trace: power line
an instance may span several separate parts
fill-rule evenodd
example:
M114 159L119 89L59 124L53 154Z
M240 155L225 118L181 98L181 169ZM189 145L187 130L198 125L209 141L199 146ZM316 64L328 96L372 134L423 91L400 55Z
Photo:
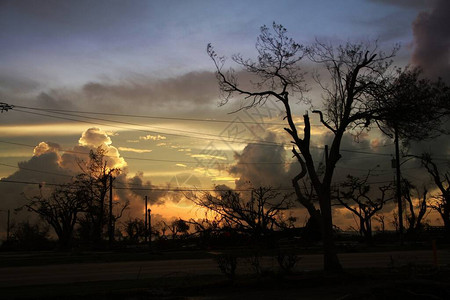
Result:
M164 128L163 129L171 130L176 131L198 135L201 136L188 136L174 133L170 133L152 130L146 130L126 127L108 124L101 123L90 121L80 120L64 117L45 114L38 113L19 110L16 109L15 111L31 114L55 118L96 125L107 126L129 130L140 131L146 133L153 133L162 134L180 137L189 137L197 139L216 141L224 142L229 143L249 143L261 145L266 146L285 146L285 143L279 143L267 141L238 138L235 138L232 140L225 139L219 135L212 134L206 133L200 133L191 131L174 129ZM356 150L340 149L340 152L347 152L354 153L375 155L386 156L391 156L391 154L381 153L368 152ZM109 122L114 122L121 123L134 126L140 126L145 127L144 125L125 122L115 121L96 118L90 118L93 119L97 119ZM315 146L311 146L312 149L316 149L323 150L324 148ZM89 117L74 115L70 116L89 118ZM380 147L384 147L388 145L377 146ZM204 137L205 135L211 138Z
M178 163L188 163L197 164L200 162L196 161L175 160L165 159L147 158L143 158L124 156L121 155L120 157L115 156L105 155L105 157L116 158L122 158L130 160L149 161L165 162ZM293 161L291 162L239 162L239 164L294 164L298 162ZM22 143L12 142L0 140L0 143L2 143L20 146L32 148L33 148L37 147L34 145L24 144ZM70 153L76 154L89 155L89 153L64 149L60 149L60 151ZM225 164L228 165L232 165L230 164Z
M154 191L177 192L219 192L222 190L212 189L201 189L185 187L172 188L150 187L149 188L141 187L137 188L133 187L113 187L117 190L150 191ZM45 182L41 182L25 181L18 180L0 179L0 183L12 183L17 184L38 185L59 186L63 186L66 184L61 184ZM291 188L272 188L272 190L277 191L287 191L293 190L292 186ZM254 189L230 189L231 191L236 192L242 192L251 191Z
M95 115L115 116L120 117L127 117L149 119L158 119L163 120L182 121L202 122L217 123L235 123L257 125L261 124L266 125L286 126L288 123L283 123L263 122L259 123L254 121L230 120L209 119L193 118L171 117L167 117L146 115L124 114L113 113L99 112L88 111L72 110L68 110L45 108L41 108L22 106L14 106L14 107L32 110L51 112L73 113L77 113ZM318 124L310 124L313 126L322 127L322 125ZM304 124L298 122L295 124Z
M40 170L33 169L16 166L11 165L2 163L0 161L0 165L13 168L18 168L16 169L23 170L33 172L46 174L60 176L73 178L73 176L71 175L59 173L52 172Z
M258 140L239 138L235 138L231 140L226 139L222 136L214 134L169 128L166 128L158 126L150 125L155 128L164 130L177 131L183 133L195 134L201 136L189 136L199 139L210 140L226 142L239 143L245 142L250 143L256 143L266 145L270 145L283 146L283 143L279 143L268 141ZM15 109L15 111L31 114L61 119L84 123L115 127L128 130L133 130L140 131L146 133L155 133L175 136L182 137L186 137L186 135L176 134L153 130L148 130L124 127L120 126L107 124L81 120L64 117L45 114L26 111ZM73 114L57 112L62 110L56 110L42 109L42 111L64 115L68 116L102 121L123 124L133 126L147 127L148 125L106 119L89 117ZM245 124L249 123L254 124L259 124L255 122L244 122L239 121L235 123L241 123ZM209 136L215 138L206 138L203 136ZM278 125L287 125L279 123ZM176 117L171 119L177 119ZM233 121L229 122L233 124Z
M177 129L158 127L157 128L185 133L194 134L194 136L188 136L184 134L171 133L161 131L153 130L147 130L143 129L131 128L115 125L102 123L91 121L82 120L59 116L26 111L20 110L15 109L15 111L30 114L49 117L59 119L67 120L77 122L111 127L128 130L129 131L139 131L145 133L153 133L179 137L185 138L187 137L204 140L217 141L229 143L250 143L262 145L273 146L284 146L284 143L279 143L267 141L239 138L227 139L219 135L201 132L190 131ZM137 126L146 127L146 125L118 121L74 115L64 114L65 115L103 121L115 123L119 123L133 126Z
M133 187L114 187L114 189L119 190L145 191L152 191L175 192L219 192L222 190L212 189L191 188L185 187L171 188L167 187L163 188L159 187L148 187L150 188L140 187L137 188ZM17 180L1 179L0 183L26 184L29 185L36 185L43 186L41 185L56 186L65 186L65 184L58 183L40 182L25 181ZM276 191L292 191L295 189L292 187L287 187L285 188L271 188L271 190ZM367 182L367 184L373 184L392 183L392 180L387 180L385 181ZM236 192L249 192L255 189L230 189L231 191ZM345 181L339 182L333 182L333 184L339 184Z

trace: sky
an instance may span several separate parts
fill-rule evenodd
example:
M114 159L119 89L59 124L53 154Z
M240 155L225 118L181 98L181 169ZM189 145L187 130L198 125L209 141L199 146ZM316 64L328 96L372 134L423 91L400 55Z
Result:
M97 1L5 1L0 1L0 101L17 107L0 115L0 179L30 182L61 183L78 171L76 162L83 159L89 150L101 145L109 149L110 161L122 169L121 184L125 187L140 186L154 189L145 192L151 199L154 214L164 218L197 216L199 211L178 193L154 190L166 186L209 189L222 184L238 188L265 185L285 187L297 170L289 155L289 140L282 128L283 112L278 103L269 100L265 106L232 113L240 106L240 98L224 106L219 105L220 95L214 72L214 66L205 49L210 42L220 54L229 57L236 52L248 57L256 57L255 42L261 26L276 22L286 27L290 36L300 43L310 44L316 39L337 43L377 39L381 48L388 50L400 43L401 48L393 63L398 66L412 65L421 66L429 77L450 79L450 45L449 2L445 0L368 0L322 1ZM347 174L362 175L370 168L377 168L379 175L374 181L391 180L390 158L393 152L392 140L373 130L357 142L350 136L345 137L342 148L363 153L345 152L336 172L338 180ZM37 186L2 182L0 186L0 221L5 210L23 205L26 196L35 193ZM144 191L118 190L116 199L132 199L132 205L127 217L140 216ZM414 145L416 151L433 151L443 159L449 154L449 144L445 137L425 144ZM330 137L314 118L313 131L316 161L323 159L322 147ZM430 180L415 164L405 165L406 173L421 182ZM294 111L299 122L302 114L310 108L299 100ZM313 89L308 96L314 105L320 105L320 94ZM352 216L339 210L334 218L343 224ZM49 112L44 109L65 110Z

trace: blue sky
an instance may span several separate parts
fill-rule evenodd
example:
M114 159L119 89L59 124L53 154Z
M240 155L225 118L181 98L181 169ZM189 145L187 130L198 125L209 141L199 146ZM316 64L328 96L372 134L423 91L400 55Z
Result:
M211 70L211 64L205 52L206 44L210 42L227 55L238 51L248 55L252 53L255 40L261 25L270 25L273 21L283 24L294 38L301 42L309 42L316 37L336 40L379 38L382 43L402 43L406 49L413 39L411 25L420 10L426 6L413 6L391 5L376 1L346 0L337 2L329 1L4 1L0 13L2 47L0 53L2 58L1 71L2 75L33 82L41 89L81 85L89 81L105 78L120 79L135 73L155 77L171 77L196 70Z

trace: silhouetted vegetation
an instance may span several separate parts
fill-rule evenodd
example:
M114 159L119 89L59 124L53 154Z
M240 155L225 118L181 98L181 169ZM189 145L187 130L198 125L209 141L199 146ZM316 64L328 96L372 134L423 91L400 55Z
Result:
M208 209L213 215L216 214L219 218L218 222L224 226L240 233L246 234L258 240L269 235L276 229L284 228L286 222L281 214L293 206L292 202L289 195L282 195L270 188L263 187L252 190L250 198L245 198L243 195L228 188L216 187L216 194L207 193L201 196L193 195L189 197L196 205Z
M442 219L448 236L450 236L450 175L448 171L444 173L445 172L440 171L437 164L433 162L432 158L430 154L424 153L421 157L422 164L433 179L435 185L438 189L440 194L434 197L434 202L430 204L430 207L435 210L439 213Z
M332 202L332 181L337 162L341 159L340 146L345 132L350 131L357 135L375 123L385 132L389 127L404 139L428 137L439 131L443 116L448 115L448 89L441 81L433 82L422 78L420 69L398 69L394 72L391 67L392 59L399 49L395 46L389 54L379 50L376 42L349 43L335 46L331 44L319 41L310 46L302 46L287 36L285 28L281 25L274 23L271 30L265 26L261 27L261 32L257 39L256 48L258 55L256 60L243 58L240 54L232 56L232 61L252 76L251 88L243 88L234 69L224 70L225 59L217 54L210 44L206 49L214 63L220 88L223 94L223 104L227 103L235 93L244 99L241 110L264 104L270 97L280 102L285 108L286 132L291 136L294 146L292 150L302 170L292 181L298 200L308 211L311 217L317 219L321 227L324 249L324 270L340 270L341 266L337 257L333 239ZM316 79L322 88L324 101L321 109L312 110L319 115L321 123L333 136L331 147L325 149L325 166L321 169L315 164L311 150L311 127L308 113L303 116L302 135L295 122L292 112L292 97L304 101L303 94L306 90L304 83L304 73L299 65L305 57L323 68L329 74L325 80L317 75ZM303 178L311 181L315 197L305 194L298 184ZM399 203L400 225L402 229L401 199ZM312 199L317 199L319 204L318 210Z
M377 212L381 211L385 204L393 199L393 190L391 185L383 186L378 186L378 193L371 191L371 187L368 183L370 172L364 178L360 178L350 175L347 176L347 180L341 184L336 193L336 199L338 203L356 215L359 220L359 230L369 244L372 243L372 219Z

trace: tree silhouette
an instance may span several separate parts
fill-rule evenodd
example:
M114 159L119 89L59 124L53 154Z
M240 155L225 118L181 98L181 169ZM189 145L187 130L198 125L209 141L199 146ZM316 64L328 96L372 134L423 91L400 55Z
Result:
M439 170L438 166L433 160L430 154L425 153L420 157L422 164L433 179L434 183L438 189L440 194L435 198L435 202L430 204L430 207L435 210L439 213L443 221L445 228L446 232L450 235L450 175L448 171L444 173L443 171Z
M257 60L245 59L238 55L232 57L233 61L245 70L257 78L253 89L248 90L241 87L233 70L223 71L225 59L217 55L212 46L208 44L207 51L215 64L220 88L223 93L223 104L227 102L234 93L243 96L245 103L241 108L247 108L262 104L270 97L282 103L285 109L287 124L286 130L292 138L293 147L292 151L301 166L301 171L292 181L299 202L305 206L312 217L317 219L321 227L324 245L324 270L336 271L342 269L336 253L333 236L333 227L331 207L331 186L335 167L341 157L340 152L341 141L346 130L364 128L372 122L376 112L373 107L377 99L373 96L387 84L386 75L397 48L387 54L378 50L377 43L349 43L335 47L331 45L318 42L308 49L286 36L286 29L281 25L273 23L271 32L267 26L261 27L261 32L257 40L256 47L258 54ZM318 172L311 151L311 127L308 113L303 116L303 136L300 136L291 108L290 95L301 95L305 91L304 75L298 64L306 55L317 64L324 66L330 77L328 84L322 84L325 99L323 109L312 111L319 114L322 124L332 133L333 138L323 175ZM298 182L307 175L310 179L318 199L320 210L316 209L310 198L303 194Z
M70 184L66 184L54 189L49 196L44 196L41 186L39 195L31 198L25 206L28 210L36 213L46 222L52 227L57 235L60 248L63 249L68 249L70 246L73 238L74 228L78 220L79 215L86 209L84 190L77 189L77 186L73 186Z
M394 139L395 144L397 193L399 229L401 241L403 240L403 213L400 162L400 139L405 145L411 141L419 141L432 138L444 132L442 125L450 112L450 108L448 99L450 96L449 89L441 80L433 81L423 77L423 71L419 68L408 68L402 69L397 69L397 75L386 83L385 89L379 89L373 92L377 100L376 105L373 109L378 111L376 114L376 123L382 132Z
M221 223L242 233L248 234L257 239L268 235L276 227L281 228L283 225L281 213L293 206L288 196L282 196L270 188L261 187L253 190L250 199L244 198L241 194L229 189L225 189L217 186L215 194L207 193L200 196L194 195L188 197L198 206L206 208L214 214L218 215Z
M360 178L348 175L347 180L341 184L337 192L336 198L339 203L358 217L360 222L360 231L368 244L372 243L372 217L383 208L386 203L394 198L388 194L392 189L391 185L378 187L379 195L375 195L371 191L371 187L368 183L370 172L363 178Z
M120 169L108 167L108 163L105 157L107 150L101 147L98 147L95 152L91 150L89 155L89 159L87 162L81 161L79 165L82 171L77 177L75 184L80 189L84 191L86 207L85 214L80 218L81 232L84 237L95 243L99 243L102 239L104 226L106 225L106 220L107 210L105 202L107 199L111 186L110 181L120 174ZM126 208L127 204L124 204L124 208L122 210Z
M428 190L425 187L422 193L412 184L408 180L404 179L402 183L402 196L404 197L406 204L406 208L405 213L407 224L406 233L411 237L415 237L418 232L423 229L424 224L423 223L425 216L426 218L428 208L427 201ZM414 202L414 197L419 200L416 206Z

